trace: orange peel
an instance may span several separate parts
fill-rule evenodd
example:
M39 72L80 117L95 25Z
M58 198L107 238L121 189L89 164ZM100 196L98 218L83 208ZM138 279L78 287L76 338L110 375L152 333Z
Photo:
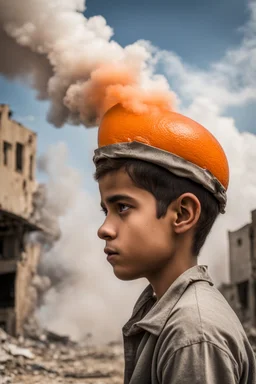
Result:
M135 158L139 158L151 161L150 157L152 153L152 162L163 166L171 171L174 169L173 173L187 177L201 184L215 194L216 198L225 206L226 198L225 194L229 183L229 168L227 158L223 149L215 137L203 126L191 119L178 113L171 111L154 111L147 113L136 113L124 108L121 104L117 104L106 112L102 119L98 133L98 148L95 152L94 162L96 164L100 157L100 152L105 152L105 156L120 157L132 157L133 151L137 152ZM176 172L177 164L183 171ZM186 174L186 166L191 170ZM161 161L156 160L159 153ZM173 155L167 159L166 154ZM115 154L110 155L111 149ZM141 147L141 155L139 152Z

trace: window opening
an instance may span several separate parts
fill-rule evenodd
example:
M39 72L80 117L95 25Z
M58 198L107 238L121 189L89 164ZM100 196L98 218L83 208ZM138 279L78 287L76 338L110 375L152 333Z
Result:
M16 143L16 171L22 172L23 170L23 156L24 146L20 143Z
M241 238L238 238L237 240L237 244L238 246L242 246L242 242L243 243Z
M14 307L15 301L15 278L16 274L14 273L9 273L1 275L0 284L0 308L3 308Z
M3 143L3 161L5 166L6 166L10 165L10 156L9 154L12 148L12 145L9 143L5 141Z
M29 164L29 179L32 180L33 180L33 163L34 159L33 155L30 155Z

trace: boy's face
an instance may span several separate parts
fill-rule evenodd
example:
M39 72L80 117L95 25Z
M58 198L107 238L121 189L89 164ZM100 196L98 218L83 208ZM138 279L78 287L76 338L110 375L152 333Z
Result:
M168 209L167 214L159 220L156 216L156 201L153 195L146 191L135 186L126 172L122 168L121 170L109 173L99 180L99 186L101 197L102 206L106 215L106 219L98 231L98 236L106 242L104 251L107 255L107 259L113 267L114 272L117 277L123 280L130 280L142 277L150 278L161 272L164 267L170 262L174 251L174 236L171 223L175 213Z

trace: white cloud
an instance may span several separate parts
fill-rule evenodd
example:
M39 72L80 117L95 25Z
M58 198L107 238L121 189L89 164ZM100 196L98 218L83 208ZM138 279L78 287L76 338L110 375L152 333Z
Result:
M183 62L183 60L173 52L163 51L158 51L154 58L154 64L160 63L164 63L165 72L171 84L174 84L180 97L188 102L192 102L199 97L207 98L212 103L219 107L220 111L224 111L227 106L243 105L251 101L256 101L256 16L256 2L254 0L249 2L250 18L246 24L241 30L243 34L242 40L238 47L231 49L227 49L226 54L218 61L211 64L208 70L203 70L191 66Z

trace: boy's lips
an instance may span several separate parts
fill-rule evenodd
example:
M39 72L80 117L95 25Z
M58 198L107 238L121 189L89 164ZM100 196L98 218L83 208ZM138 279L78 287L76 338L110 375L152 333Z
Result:
M111 260L109 259L116 255L119 253L115 250L115 249L107 247L104 248L104 253L107 254L107 260Z

